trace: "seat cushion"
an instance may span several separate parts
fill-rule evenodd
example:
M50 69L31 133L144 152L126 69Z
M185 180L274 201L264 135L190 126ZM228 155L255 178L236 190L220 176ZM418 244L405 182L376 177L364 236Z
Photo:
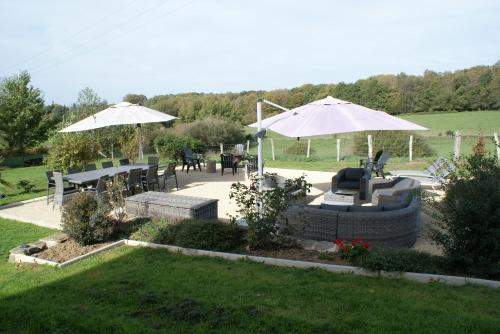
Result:
M383 211L393 211L402 209L406 207L407 207L408 204L404 202L400 202L398 203L386 205L383 206Z
M364 169L360 168L347 168L345 172L345 180L348 181L359 181L363 175L364 173Z
M344 189L351 189L355 190L360 188L360 184L359 180L355 181L342 181L337 184L337 188Z
M349 206L347 205L333 205L321 203L320 208L321 209L332 211L347 212L348 212L349 208Z
M350 207L349 212L379 212L383 211L383 208L379 206L360 206L356 205Z

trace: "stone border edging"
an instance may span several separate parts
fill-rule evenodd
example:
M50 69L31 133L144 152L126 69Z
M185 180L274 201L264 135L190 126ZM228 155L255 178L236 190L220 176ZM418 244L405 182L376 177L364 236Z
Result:
M249 260L254 262L277 266L297 268L305 269L310 268L317 268L336 273L346 273L363 276L373 277L396 278L402 278L421 283L426 283L439 282L454 285L474 284L494 288L500 288L500 281L489 280L476 278L422 273L402 272L404 273L392 272L371 272L359 267L348 266L293 260L283 259L255 256L229 253L192 249L174 246L158 244L140 241L125 239L124 242L126 246L143 247L165 249L174 252L180 253L186 255L215 257L233 261L238 260Z
M5 209L12 207L18 206L24 204L40 201L45 200L46 198L46 196L40 196L42 197L37 197L30 199L14 202L6 204L0 204L0 210Z

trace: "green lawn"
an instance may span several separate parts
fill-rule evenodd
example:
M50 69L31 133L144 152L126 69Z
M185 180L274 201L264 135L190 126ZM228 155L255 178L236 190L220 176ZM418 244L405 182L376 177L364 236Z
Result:
M7 250L19 244L50 234L50 230L12 221L0 220L0 332L5 333L284 333L383 333L391 332L414 333L498 333L500 329L500 291L476 286L453 287L440 284L420 284L402 280L367 278L349 275L334 274L319 270L303 270L274 267L248 262L231 262L219 259L178 255L162 250L142 249L122 247L99 255L63 269L40 266L16 266L6 262Z

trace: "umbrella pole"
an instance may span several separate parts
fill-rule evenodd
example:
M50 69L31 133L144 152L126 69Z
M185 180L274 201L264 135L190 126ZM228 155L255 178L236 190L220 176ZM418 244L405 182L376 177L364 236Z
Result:
M258 183L259 191L262 191L263 182L262 177L263 179L263 174L262 143L262 139L260 136L258 139L257 137L258 143L258 173L259 179ZM260 99L258 100L257 101L257 115L258 131L262 131L262 114L261 110L262 106L262 100Z
M139 160L143 159L144 155L143 154L142 135L142 131L141 124L137 124L138 138L138 156Z

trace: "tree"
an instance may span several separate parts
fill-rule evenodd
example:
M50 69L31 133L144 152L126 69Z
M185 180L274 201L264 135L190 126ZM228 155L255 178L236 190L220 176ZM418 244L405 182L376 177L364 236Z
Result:
M127 95L123 97L123 101L129 102L130 103L137 104L142 106L146 104L147 98L145 95L141 94L127 94Z
M68 112L68 122L71 123L81 120L93 114L106 108L108 104L105 100L98 96L97 93L90 88L86 87L79 92L77 102L74 104L72 106Z
M23 71L18 74L4 79L0 84L0 131L8 145L9 149L16 149L24 155L24 149L39 143L46 139L47 133L47 128L45 125L46 112L44 109L44 102L41 91L30 84L30 76L27 71Z

